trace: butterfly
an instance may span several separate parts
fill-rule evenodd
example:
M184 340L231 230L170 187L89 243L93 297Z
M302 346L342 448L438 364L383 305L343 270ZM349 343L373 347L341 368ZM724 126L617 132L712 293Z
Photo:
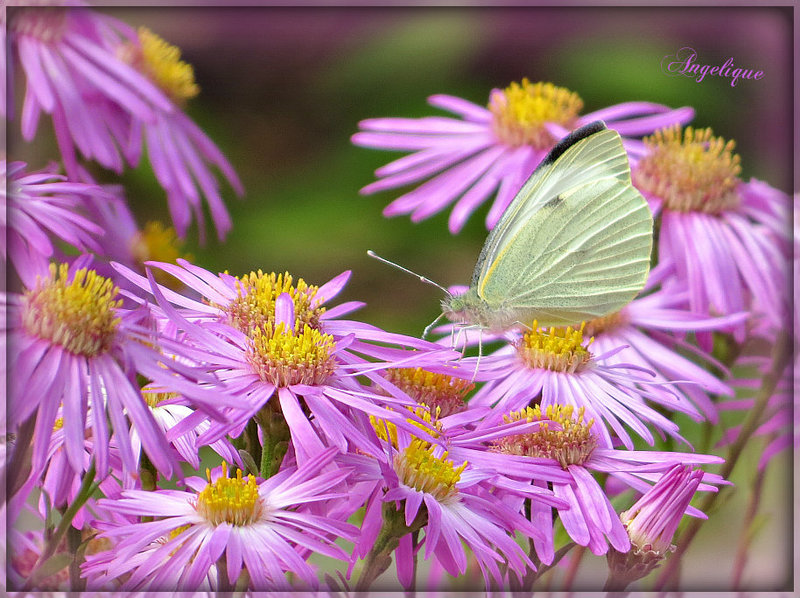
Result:
M633 299L644 286L649 272L653 235L653 218L646 200L632 185L628 158L618 133L608 129L601 120L575 130L555 145L520 189L486 240L475 266L469 290L459 295L452 295L439 285L404 268L400 268L444 290L448 295L442 302L442 315L426 329L426 333L443 316L454 322L499 333L518 325L525 326L535 320L543 327L574 325L618 311Z

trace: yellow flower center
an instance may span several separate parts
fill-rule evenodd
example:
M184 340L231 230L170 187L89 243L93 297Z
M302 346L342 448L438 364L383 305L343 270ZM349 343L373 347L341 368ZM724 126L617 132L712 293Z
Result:
M23 295L22 326L30 334L62 347L70 353L90 357L106 352L110 349L115 339L116 329L120 320L115 311L121 304L121 300L114 299L119 291L110 279L98 275L95 271L84 268L77 270L69 282L69 265L61 264L58 268L51 263L49 277L45 279L38 277L35 287Z
M471 391L475 385L469 381L451 376L428 371L418 367L419 368L392 368L387 370L386 378L417 402L437 409L442 418L461 411L465 408L465 395Z
M55 421L53 427L53 431L55 431L59 430L63 428L63 417L58 417Z
M141 393L147 405L152 409L158 407L161 402L176 398L179 393L171 392L162 392L144 389L142 389Z
M332 355L336 345L333 337L316 330L305 324L299 334L285 328L284 323L279 323L273 333L271 328L257 328L251 332L251 345L247 358L253 369L263 381L272 383L280 388L296 384L322 385L335 370L336 362Z
M530 145L538 149L546 149L552 146L556 141L544 126L548 121L572 129L583 104L581 97L567 89L543 82L532 83L525 77L520 84L513 82L505 90L492 92L488 107L494 117L492 127L498 139L507 145L514 146Z
M458 493L456 485L467 465L466 461L458 467L454 467L452 461L447 459L448 452L444 452L440 457L434 456L434 448L420 440L413 440L403 452L395 456L394 463L399 479L407 486L432 495L437 501L442 502L456 497Z
M586 335L592 338L604 332L612 331L619 327L626 325L628 320L622 312L617 312L609 315L591 320L585 323L585 327L583 331Z
M181 60L181 52L179 48L170 44L147 28L142 26L138 29L139 47L129 44L120 49L122 59L147 76L177 104L182 106L190 99L196 96L200 90L195 81L193 66Z
M584 322L578 330L572 327L562 328L539 329L536 319L532 325L531 330L525 333L517 345L517 351L526 364L532 368L541 368L553 371L573 373L582 369L590 362L592 355L583 344L583 333L586 323ZM592 336L586 346L590 345L594 341Z
M172 530L168 535L168 540L171 540L177 537L182 533L190 528L192 524L185 524L187 525L180 526ZM226 468L226 463L225 466Z
M193 255L181 253L181 249L184 243L177 235L175 229L156 221L149 221L142 230L138 231L131 242L131 251L137 263L142 264L146 261L156 261L170 263L175 263L179 257L193 262ZM158 283L168 286L175 282L174 278L161 270L156 269L152 271Z
M293 278L289 273L279 274L272 273L266 274L259 270L248 275L237 278L236 288L237 294L233 301L222 309L226 312L230 324L247 335L256 328L272 329L275 325L275 304L277 297L287 292L294 302L295 317L294 330L302 330L306 324L314 329L319 328L319 321L326 308L314 306L318 287L309 285L300 277L293 286Z
M407 419L410 423L434 437L438 437L442 430L442 424L437 420L441 415L441 411L438 406L434 411L427 405L423 404L415 408L407 407L408 410L411 411L425 423L410 419ZM396 449L398 445L397 438L397 429L394 423L370 415L370 421L378 437L384 441L389 441Z
M581 465L590 457L597 443L595 436L590 432L594 419L584 423L584 406L577 410L577 419L573 419L574 408L570 405L552 405L547 407L543 416L539 405L516 412L512 412L503 418L507 422L549 420L558 424L557 429L551 429L549 423L542 423L536 432L508 436L493 442L493 449L500 452L537 458L547 458L557 460L564 470L571 464Z
M695 129L688 127L682 132L680 127L676 125L659 131L643 140L649 151L639 162L632 174L634 185L644 192L663 199L665 209L683 212L699 211L711 214L718 214L723 211L737 208L741 200L736 190L741 170L739 156L733 152L735 142L712 136L711 128Z
M252 474L243 479L242 471L237 469L236 478L227 478L227 464L222 462L222 476L212 483L210 470L206 469L209 484L198 494L196 508L197 512L214 526L224 523L228 523L235 526L244 526L252 524L260 519L264 511L264 507L259 495L255 478Z

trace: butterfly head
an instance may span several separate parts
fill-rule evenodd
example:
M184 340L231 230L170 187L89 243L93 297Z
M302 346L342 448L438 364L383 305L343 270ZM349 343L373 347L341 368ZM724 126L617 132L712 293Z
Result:
M448 295L441 303L443 313L450 321L461 324L483 328L493 332L501 332L507 330L515 321L513 314L508 310L491 306L482 298L478 294L475 288L471 288L464 293L457 295Z

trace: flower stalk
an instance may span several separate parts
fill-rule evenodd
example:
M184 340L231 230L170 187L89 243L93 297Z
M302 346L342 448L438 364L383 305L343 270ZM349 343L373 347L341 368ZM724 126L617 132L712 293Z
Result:
M95 464L93 460L90 466L83 476L80 488L75 498L64 513L55 531L48 541L32 570L22 590L27 591L36 588L41 576L39 572L44 564L53 556L67 532L71 527L73 519L79 511L98 487L95 481Z
M392 562L391 554L398 547L400 539L408 533L416 533L428 522L427 510L420 510L411 525L407 526L404 519L404 510L396 508L394 502L385 502L382 506L383 526L372 548L366 557L365 564L355 588L356 592L366 592L375 580L388 569Z

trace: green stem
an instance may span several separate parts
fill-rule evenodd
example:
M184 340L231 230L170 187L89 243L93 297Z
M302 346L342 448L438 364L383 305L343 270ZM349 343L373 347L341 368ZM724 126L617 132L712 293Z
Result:
M427 522L427 514L426 510L421 509L410 526L406 526L404 519L404 510L395 508L395 502L385 502L383 506L383 520L384 524L372 548L366 558L366 562L355 587L355 592L366 592L377 578L388 569L392 562L391 554L397 547L401 538L407 534L419 531Z
M262 445L260 449L260 474L263 479L268 479L278 472L288 447L290 436L290 431L281 411L276 408L277 403L270 401L256 415L255 420L262 432Z
M788 345L788 334L783 330L773 346L772 359L772 368L764 377L762 386L750 411L734 443L729 448L727 458L719 474L727 480L735 467L746 445L760 424L766 407L789 361L790 352L786 350ZM684 531L675 542L677 550L667 562L656 584L656 590L663 591L676 573L682 556L691 544L699 530L704 520L694 517ZM708 515L721 493L716 492L706 494L698 507L702 511Z
M524 581L524 589L529 592L532 591L533 584L539 579L548 571L552 569L577 545L573 542L569 542L556 552L552 563L548 565L541 564L532 549L531 556L532 560L537 564L537 571L531 571Z
M732 588L734 590L738 590L741 583L741 579L748 559L748 553L753 536L753 523L758 512L762 495L766 468L758 470L755 477L752 490L744 519L736 556L734 562ZM773 434L770 438L774 438Z
M628 578L624 578L616 575L610 567L607 580L602 591L616 593L624 591L632 580Z
M38 570L56 551L62 540L69 529L76 514L98 487L94 482L96 471L94 460L84 475L78 493L73 501L66 510L57 528L46 544L44 549L33 568L22 590L31 590L39 580Z
M17 431L14 449L10 461L3 470L1 482L3 488L8 488L8 498L13 497L25 484L31 472L33 438L37 416L37 412L34 412L26 421L21 424ZM7 482L5 478L8 472L11 472L12 476L11 480Z
M83 551L79 553L79 549L82 543L82 531L70 526L67 532L67 543L69 552L74 556L69 566L70 586L71 590L80 592L85 589L85 580L80 577L80 568L83 558Z
M142 489L148 491L153 491L157 489L157 485L158 475L155 467L144 452L141 453L140 462L139 473L142 485Z

